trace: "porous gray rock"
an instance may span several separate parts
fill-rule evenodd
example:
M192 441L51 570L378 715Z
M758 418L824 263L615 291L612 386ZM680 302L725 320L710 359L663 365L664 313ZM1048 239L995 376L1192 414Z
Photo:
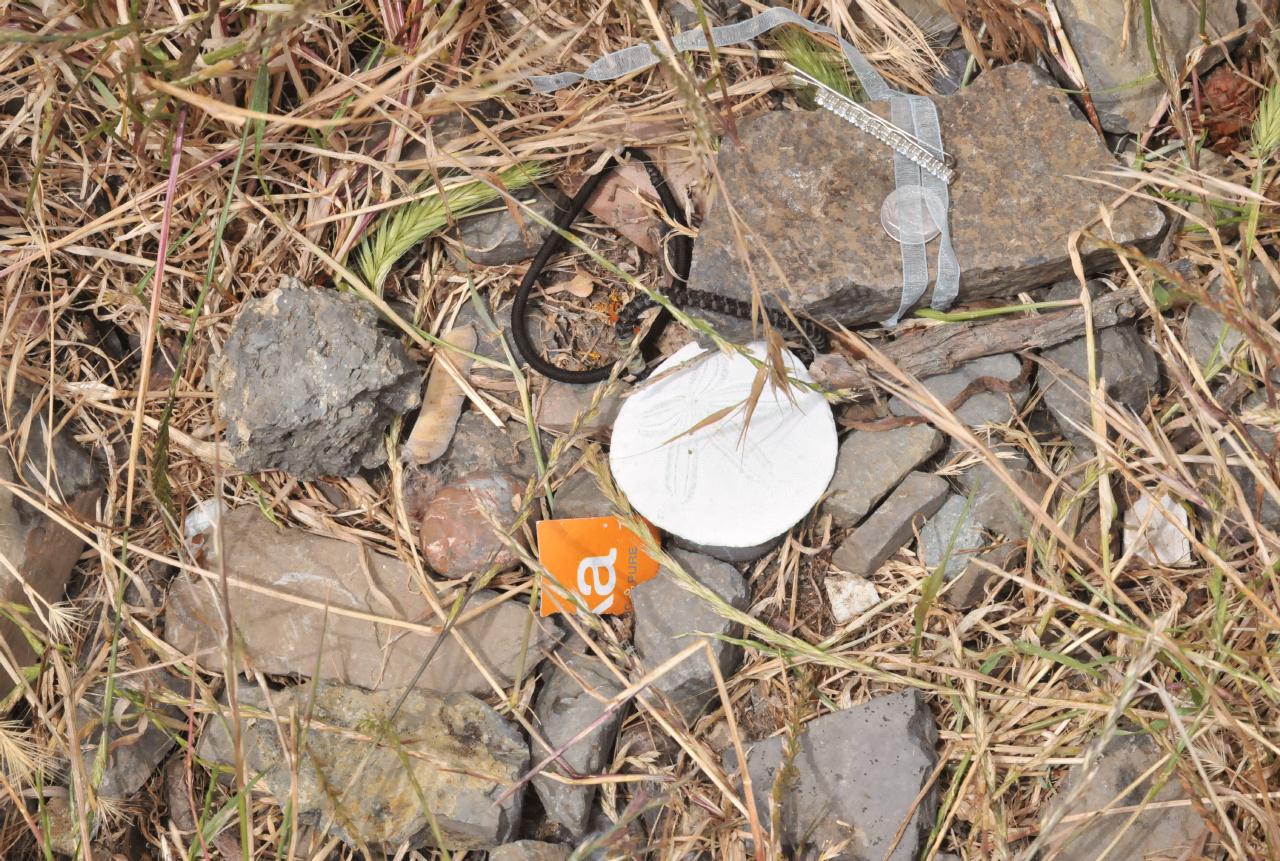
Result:
M959 494L952 494L920 530L920 559L932 571L946 561L943 576L949 587L943 594L943 598L952 605L965 608L975 605L982 597L991 572L974 563L974 559L988 549L989 545L977 520L970 500Z
M177 737L186 730L187 722L181 708L164 702L165 697L185 697L189 696L188 683L164 670L146 670L138 673L121 664L113 681L113 697L106 728L102 726L105 684L97 685L77 702L78 731L82 734L81 758L86 774L94 774L100 747L105 744L107 753L97 790L98 797L120 801L132 800L170 750L175 746Z
M40 398L35 387L19 381L14 398L7 406L0 397L3 421L0 425L0 556L8 563L0 567L0 601L15 608L31 607L32 601L28 588L44 602L59 602L84 544L79 537L16 494L9 485L23 487L37 498L47 499L54 505L65 505L78 517L90 520L102 491L101 478L89 453L75 443L58 410L50 415L47 401ZM38 657L23 631L6 613L0 619L0 638L19 668L34 663ZM36 634L44 634L47 611L42 604L23 618ZM0 697L7 696L18 680L12 677L6 669L0 671Z
M584 654L573 654L566 657L563 667L556 665L550 669L538 694L535 710L542 735L552 747L558 748L601 719L604 704L624 689L599 658ZM575 837L581 837L587 830L598 786L592 784L578 785L565 783L541 774L533 779L534 788L550 820L563 826ZM594 776L608 763L624 712L618 709L594 726L585 737L573 744L560 758L563 764L554 763L548 768L561 772L567 767L566 777Z
M501 846L489 852L489 861L567 861L572 851L571 847L558 844L548 843L530 840L523 840Z
M411 690L396 713L400 691L369 692L350 686L310 683L273 692L242 684L238 691L244 759L249 776L261 774L260 786L270 791L279 804L291 803L301 823L333 833L350 844L394 848L406 841L412 848L436 844L427 811L438 826L445 848L456 850L489 849L508 841L518 826L523 787L499 803L499 799L529 767L529 748L519 730L482 701L467 694ZM199 757L224 767L234 763L230 709L224 696L219 711L209 718L196 749ZM306 739L297 739L296 781L289 751L279 739L293 737L299 724L309 727ZM271 708L285 723L278 727L271 718Z
M204 569L227 574L231 618L238 635L238 646L247 664L267 674L313 676L379 690L408 686L438 635L425 626L441 626L411 569L397 558L376 552L363 553L357 544L274 526L254 507L244 507L222 517L222 542L208 541ZM552 620L538 619L529 627L529 606L506 600L461 623L455 628L499 684L508 685L520 672L531 673L560 633ZM204 668L225 670L225 629L221 604L210 584L197 575L183 573L171 585L165 619L165 639L182 654L193 655ZM455 635L442 643L417 686L443 692L464 691L488 694L492 689ZM470 607L481 607L498 595L486 589L472 597ZM442 593L440 600L446 611L454 596ZM378 622L342 611L389 620Z
M895 188L893 162L885 146L827 111L766 112L739 122L737 141L724 140L716 167L733 208L713 206L705 219L694 252L689 286L750 301L753 284L787 302L792 309L850 324L888 319L899 307L901 290L900 249L879 224L881 203ZM944 145L956 159L958 175L950 187L953 244L961 270L961 300L1007 295L1053 282L1070 274L1069 236L1097 218L1098 207L1113 202L1112 190L1079 178L1115 168L1115 159L1054 81L1032 66L1016 64L988 71L957 95L937 100ZM1152 251L1165 230L1166 220L1156 205L1133 197L1114 211L1107 240ZM1113 264L1115 252L1086 237L1081 246L1082 263L1089 272ZM750 265L740 257L739 230L745 242ZM869 106L887 116L887 106L875 102ZM931 242L929 264L937 263Z
M980 358L960 366L955 371L926 378L921 381L922 385L945 406L965 391L968 386L981 378L988 378L1011 386L1018 385L1018 379L1022 371L1022 362L1010 353ZM1030 384L1026 383L1011 392L992 390L979 392L967 398L954 413L963 424L973 427L988 424L1007 424L1026 401L1030 392ZM890 411L896 416L912 416L920 414L902 398L895 396L890 401Z
M871 859L914 861L924 850L936 810L936 791L932 788L912 810L917 797L928 781L936 762L937 723L922 695L914 690L875 698L863 704L822 716L806 724L798 737L799 750L792 763L795 775L784 784L781 815L782 843L798 858L804 847L817 852L843 849L822 857L852 861ZM785 738L778 736L747 746L745 751L757 810L769 811L771 794L785 761ZM725 754L727 770L738 769L737 755L731 747ZM907 824L894 850L889 851L904 820Z
M537 420L539 426L556 432L567 433L577 424L578 431L585 435L606 437L613 424L622 405L625 386L616 394L601 395L593 409L592 405L598 386L594 385L576 385L553 381L549 381L539 402Z
M492 266L514 264L533 257L551 229L529 211L548 221L554 220L558 212L567 206L567 198L555 188L535 186L516 191L513 196L526 205L518 208L519 218L515 217L503 201L498 201L488 211L466 217L460 222L456 234L460 248L450 247L450 253L458 260L464 259L475 265Z
M929 518L937 512L950 492L948 483L940 476L914 471L899 485L882 505L859 527L842 542L832 556L832 564L849 573L863 577L873 574L886 560L909 542L913 536L917 518Z
M684 589L669 571L660 568L658 576L633 588L631 595L634 612L634 646L643 670L652 670L693 643L692 633L734 636L740 627L722 617L710 603ZM717 695L713 672L703 655L695 654L655 681L652 687L663 694L689 723L693 722ZM735 568L721 561L685 550L673 549L669 553L693 578L735 609L746 610L749 596L746 582ZM728 678L741 662L741 648L710 636L707 641L723 675Z
M1103 128L1117 134L1126 132L1142 133L1165 94L1164 85L1155 77L1142 13L1130 14L1132 9L1122 0L1060 0L1058 7L1063 27L1084 72L1086 84ZM1182 69L1189 52L1200 43L1199 3L1151 3L1153 20L1159 35L1156 43L1170 69ZM1207 0L1206 34L1211 41L1236 28L1239 22L1235 0ZM1206 53L1206 62L1223 59L1221 48Z
M943 442L942 434L930 426L922 424L895 428L885 431L852 431L840 444L835 472L823 505L824 512L830 514L835 525L842 528L857 524L867 515L878 501L891 491L911 472L939 451Z
M1175 773L1158 785L1159 771L1144 779L1139 779L1163 757L1159 745L1144 735L1117 735L1098 755L1095 768L1086 772L1083 763L1074 766L1060 785L1056 797L1045 813L1041 835L1043 856L1063 861L1093 861L1104 856L1117 859L1188 858L1208 828L1191 804L1143 810L1131 821L1132 812L1105 814L1107 809L1185 800L1186 795Z
M1140 413L1148 404L1159 381L1159 369L1155 354L1133 325L1121 325L1102 330L1095 335L1095 359L1098 376L1105 381L1105 393L1109 399L1126 408ZM1043 399L1066 439L1078 445L1089 445L1089 438L1084 429L1090 428L1092 423L1088 387L1088 351L1086 339L1082 337L1042 351L1042 357L1053 364L1041 368L1038 383L1044 393Z
M494 470L479 470L454 480L434 495L422 516L420 539L424 556L433 570L447 577L458 578L478 574L495 565L501 570L514 566L519 558L507 540L523 545L522 534L514 528L525 486L507 473ZM532 513L527 523L533 523L535 518Z
M393 417L415 408L420 402L422 376L399 341L379 329L375 312L354 294L284 285L264 297L244 303L215 366L218 416L227 423L226 438L238 467L247 471L280 469L301 480L350 475L387 462L383 434Z

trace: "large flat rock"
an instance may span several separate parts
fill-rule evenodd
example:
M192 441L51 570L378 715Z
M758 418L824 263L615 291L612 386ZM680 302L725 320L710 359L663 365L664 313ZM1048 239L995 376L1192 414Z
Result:
M826 111L764 113L739 123L740 145L725 139L717 163L727 192L707 216L694 250L690 286L742 299L751 297L752 274L765 294L774 290L795 309L850 324L887 319L897 310L901 289L900 252L880 224L881 202L894 190L893 161L886 146ZM956 159L958 175L951 185L952 242L962 270L960 297L966 299L1005 295L1058 280L1070 273L1068 246L1071 233L1087 225L1118 194L1085 178L1116 167L1116 161L1067 97L1043 72L1022 63L989 71L958 95L937 100L945 147ZM1133 198L1115 210L1111 223L1114 241L1150 250L1162 235L1166 219L1155 205ZM1094 242L1083 243L1085 268L1093 271L1114 261L1114 255ZM744 264L734 220L750 253ZM931 273L936 265L936 240L928 253Z
M272 525L255 507L234 510L223 517L222 558L216 552L217 542L211 542L205 569L226 572L232 619L245 663L265 673L312 676L378 690L408 686L437 636L395 622L440 627L442 621L434 614L410 568L394 557L378 553L363 554L356 544ZM521 672L531 673L556 636L554 621L530 619L528 606L509 600L494 604L497 593L485 590L474 595L456 629L496 681L506 685ZM167 603L165 639L208 669L225 669L225 627L216 583L186 574L174 580ZM418 687L444 692L490 693L492 688L455 636L444 642L418 681ZM446 611L453 596L442 597Z

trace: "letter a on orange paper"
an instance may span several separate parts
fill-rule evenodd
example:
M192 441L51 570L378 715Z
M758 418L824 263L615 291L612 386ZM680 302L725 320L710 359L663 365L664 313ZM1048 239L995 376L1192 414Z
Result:
M621 614L631 609L630 590L657 575L659 565L644 552L642 540L614 516L540 521L537 525L539 561L568 595L564 595L551 584L544 583L541 590L541 615L546 616L559 612L574 614L578 606L597 614Z

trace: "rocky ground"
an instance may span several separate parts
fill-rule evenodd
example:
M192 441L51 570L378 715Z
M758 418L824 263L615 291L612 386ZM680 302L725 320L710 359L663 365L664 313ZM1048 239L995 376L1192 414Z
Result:
M681 28L736 21L760 9L736 2L536 3L435 6L15 6L7 12L0 363L0 858L571 858L1110 859L1279 858L1280 471L1280 274L1273 186L1280 147L1273 2L863 0L801 10L841 27L900 88L936 96L943 138L959 169L950 191L961 301L880 327L898 304L901 259L879 216L896 174L882 147L787 86L775 40L602 84L531 96L518 70L579 69L601 54ZM523 367L509 335L512 293L569 197L619 142L653 152L695 227L691 285L719 296L781 305L829 324L837 346L811 363L803 392L839 429L830 478L796 521L736 545L663 534L658 576L633 588L625 615L542 614L538 522L635 513L609 462L621 410L655 390L628 368L598 386L553 382ZM578 245L553 259L538 286L533 336L566 369L597 365L623 355L611 322L638 291L663 288L664 223L644 169L628 163L590 201ZM649 366L693 342L746 341L749 324L690 309L699 324L665 331ZM813 476L766 473L731 502L763 524ZM463 211L465 196L501 178L514 189ZM682 408L710 421L716 392L702 391Z

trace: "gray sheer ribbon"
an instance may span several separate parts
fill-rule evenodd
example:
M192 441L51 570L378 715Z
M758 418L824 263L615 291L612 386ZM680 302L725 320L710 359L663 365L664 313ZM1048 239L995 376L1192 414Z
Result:
M929 98L899 92L891 88L861 53L827 26L810 21L783 7L773 7L743 22L711 28L712 43L718 48L751 40L780 25L792 24L813 32L835 36L869 100L890 102L891 121L940 153L944 152L936 107ZM893 157L896 188L919 186L932 194L922 195L940 232L936 280L931 306L944 311L957 298L961 271L952 246L949 227L949 195L947 183L921 170L913 161L895 152ZM569 72L528 77L534 90L548 93L583 80L608 81L658 64L666 46L645 44L629 47L598 58L582 74ZM900 241L903 282L900 308L885 324L893 325L927 290L929 279L926 243ZM704 31L698 27L673 36L672 42L677 52L708 50Z

